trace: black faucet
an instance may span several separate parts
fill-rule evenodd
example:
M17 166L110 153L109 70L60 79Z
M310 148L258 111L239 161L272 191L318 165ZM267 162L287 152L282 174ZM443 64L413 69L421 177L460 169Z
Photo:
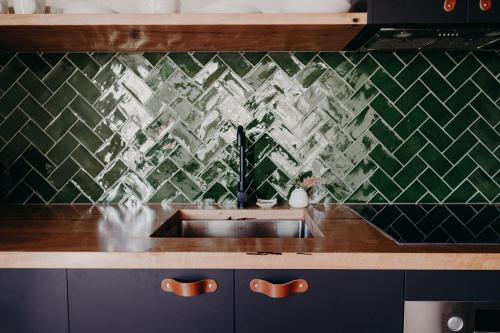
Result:
M247 190L246 171L246 142L244 128L241 126L239 126L237 132L237 142L239 150L239 157L240 161L239 175L240 179L238 184L237 205L238 208L246 208L248 204L249 199L248 198Z

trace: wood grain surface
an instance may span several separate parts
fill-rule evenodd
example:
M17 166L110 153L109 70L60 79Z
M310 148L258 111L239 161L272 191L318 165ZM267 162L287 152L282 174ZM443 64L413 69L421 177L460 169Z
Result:
M108 51L112 52L163 51L322 51L341 51L361 30L367 23L367 13L342 13L340 14L160 14L62 15L58 14L18 15L3 15L0 21L0 50L18 52L34 52L38 51L55 52L79 52Z
M0 268L158 268L225 269L434 269L500 270L500 246L468 245L399 245L362 219L346 206L319 206L303 210L297 210L281 207L271 210L252 209L246 210L234 210L216 206L177 205L173 206L150 205L131 210L115 206L7 206L0 209ZM207 239L151 238L153 233L172 218L214 218L222 216L236 218L257 216L261 218L308 218L324 237L305 239Z

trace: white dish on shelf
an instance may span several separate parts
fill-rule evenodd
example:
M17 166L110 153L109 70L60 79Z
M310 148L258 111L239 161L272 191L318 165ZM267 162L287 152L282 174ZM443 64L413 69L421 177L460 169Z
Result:
M257 199L257 206L264 209L270 209L276 206L277 204L277 199L275 198L276 199L267 200L261 199Z
M260 10L254 7L240 5L228 2L217 2L203 7L198 11L201 13L225 13L223 14L230 13L262 13Z
M63 14L117 14L118 12L108 7L97 4L90 2L73 2L63 6L62 9Z
M349 11L351 7L351 2L348 0L287 0L283 5L283 12L288 13L345 13Z

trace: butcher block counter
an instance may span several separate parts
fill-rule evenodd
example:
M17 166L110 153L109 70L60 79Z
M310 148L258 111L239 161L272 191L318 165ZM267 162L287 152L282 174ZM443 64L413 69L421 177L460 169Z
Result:
M407 270L500 270L500 245L402 245L385 235L357 214L346 205L319 205L304 209L291 209L284 205L270 210L255 208L240 210L214 205L147 205L137 208L103 205L56 205L44 206L35 205L31 206L5 206L0 209L0 268L65 268L114 269L344 269ZM304 238L198 238L164 237L169 225L181 219L220 219L227 223L244 219L304 220L312 237Z

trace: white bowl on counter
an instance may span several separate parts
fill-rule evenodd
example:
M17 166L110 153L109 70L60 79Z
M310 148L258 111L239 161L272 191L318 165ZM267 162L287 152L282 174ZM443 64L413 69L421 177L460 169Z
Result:
M344 13L349 12L352 3L348 0L289 0L284 3L283 8L283 12L288 13Z
M260 10L254 7L240 5L228 2L217 2L219 3L214 3L201 8L199 11L201 13L211 13L226 14L245 13L254 14L258 13L262 13Z
M73 2L68 4L67 4L62 7L62 13L65 14L117 14L118 12L108 7L90 2Z
M270 209L276 206L277 204L277 200L276 198L274 199L267 200L263 199L257 199L257 201L256 203L258 207L265 209Z

